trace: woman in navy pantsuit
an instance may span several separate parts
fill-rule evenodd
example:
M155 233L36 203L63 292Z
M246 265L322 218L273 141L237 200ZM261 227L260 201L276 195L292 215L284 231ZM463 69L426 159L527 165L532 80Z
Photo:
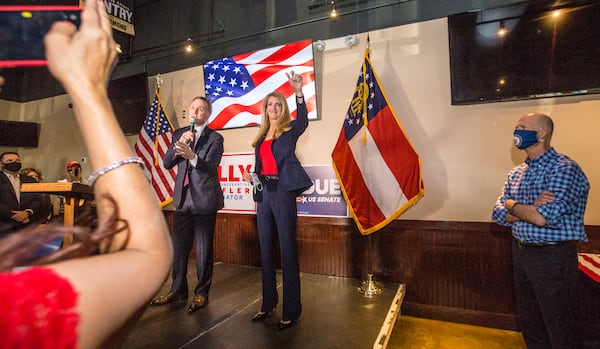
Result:
M292 121L285 97L280 92L271 92L264 100L262 106L262 120L260 129L252 145L256 150L255 171L262 184L261 198L257 200L257 221L262 263L262 293L263 297L261 310L253 316L252 322L260 321L272 315L278 302L278 295L276 287L276 268L274 264L274 234L278 233L283 277L283 314L277 328L279 330L291 327L301 314L300 280L296 236L296 225L297 219L296 196L311 186L312 182L295 154L297 140L304 132L308 125L308 114L302 91L302 76L292 72L286 75L296 95L297 113L296 120ZM250 174L244 173L246 181L252 181Z

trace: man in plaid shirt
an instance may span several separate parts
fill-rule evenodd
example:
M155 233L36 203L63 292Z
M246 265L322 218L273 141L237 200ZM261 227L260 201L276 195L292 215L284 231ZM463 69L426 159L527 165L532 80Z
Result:
M550 144L553 131L553 121L549 116L538 113L530 113L520 117L514 132L515 145L526 152L527 157L523 163L510 171L500 196L494 206L492 217L497 224L512 227L513 243L512 250L515 291L522 333L528 348L580 348L582 344L577 332L577 297L576 293L578 265L575 241L588 241L584 228L584 214L590 185L584 173L577 163L568 157L555 151Z

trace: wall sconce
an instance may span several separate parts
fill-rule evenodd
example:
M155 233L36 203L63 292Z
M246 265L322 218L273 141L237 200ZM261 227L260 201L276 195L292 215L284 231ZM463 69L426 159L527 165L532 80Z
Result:
M184 47L185 51L185 52L189 53L193 51L192 40L191 38L188 38Z

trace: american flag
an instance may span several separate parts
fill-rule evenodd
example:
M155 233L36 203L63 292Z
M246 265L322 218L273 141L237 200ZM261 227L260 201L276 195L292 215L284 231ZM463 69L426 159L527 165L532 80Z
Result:
M135 152L144 160L146 176L148 177L160 203L161 207L165 206L172 202L173 190L176 176L176 172L174 168L168 170L163 167L163 158L165 153L170 145L174 130L170 120L165 112L160 99L159 91L157 88L153 102L148 112L137 141L135 145Z
M372 66L367 48L354 95L347 112L339 137L332 153L333 165L347 203L353 217L361 233L367 235L382 228L423 197L424 189L422 181L420 159L402 128L391 107Z
M267 94L274 91L279 91L286 96L292 117L295 117L295 111L296 107L293 90L289 85L286 74L292 71L303 76L303 91L309 114L309 119L317 119L316 97L314 79L312 40L307 40L206 62L204 68L205 95L211 102L213 106L213 111L209 121L209 126L214 129L222 129L249 126L259 124L261 120L261 102Z
M578 268L595 281L600 283L600 254L586 253L578 253Z

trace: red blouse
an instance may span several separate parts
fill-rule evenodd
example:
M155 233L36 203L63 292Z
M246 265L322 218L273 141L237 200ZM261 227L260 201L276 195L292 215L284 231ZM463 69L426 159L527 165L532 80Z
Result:
M77 348L77 326L80 318L76 310L77 294L69 282L49 269L41 267L34 267L23 271L0 273L0 344L0 348L35 348L40 349Z
M272 146L273 140L271 139L269 140L264 140L261 144L259 150L259 158L262 164L261 175L277 175L278 173L276 161L272 152Z

